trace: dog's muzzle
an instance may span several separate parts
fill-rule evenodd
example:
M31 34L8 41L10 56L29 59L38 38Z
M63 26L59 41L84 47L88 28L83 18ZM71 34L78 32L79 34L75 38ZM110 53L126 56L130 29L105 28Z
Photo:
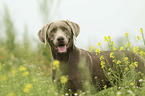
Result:
M66 53L67 52L68 44L66 42L65 38L61 36L60 36L56 38L58 39L57 40L56 49L58 49L58 52L61 53Z

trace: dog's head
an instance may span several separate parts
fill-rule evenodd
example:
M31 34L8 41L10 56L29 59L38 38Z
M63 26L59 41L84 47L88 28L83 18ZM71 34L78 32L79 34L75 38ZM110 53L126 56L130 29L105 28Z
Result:
M61 21L57 21L47 24L38 32L38 36L41 41L46 45L47 41L49 42L50 46L54 49L59 53L66 53L69 47L71 47L71 46L73 42L73 37L75 37L75 39L78 35L80 31L80 29L79 25L73 22L67 20L63 20Z

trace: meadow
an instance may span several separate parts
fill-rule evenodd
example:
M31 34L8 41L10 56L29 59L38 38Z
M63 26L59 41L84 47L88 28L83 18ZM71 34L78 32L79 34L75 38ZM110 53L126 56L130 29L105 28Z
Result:
M28 41L26 41L22 44L15 44L13 39L15 35L15 33L11 31L11 35L7 34L6 40L1 40L0 53L0 96L71 96L71 94L66 93L63 91L57 92L56 86L51 81L51 54L49 50L49 46L45 46L38 43L38 45L37 43L38 48L34 50L30 48L30 43L28 39L24 39ZM103 90L99 92L92 92L90 85L85 86L87 91L83 92L79 92L74 95L78 96L76 95L83 96L143 96L145 95L145 91L144 79L141 79L138 81L142 83L142 87L138 87L135 83L135 79L137 74L141 74L140 72L136 73L134 69L138 66L137 62L131 63L132 62L127 62L128 59L124 57L123 59L127 66L129 67L125 66L124 71L125 72L123 80L119 80L117 79L120 84L120 86L118 86L114 84L113 87L106 89L108 87L104 85L104 90ZM143 48L135 47L132 48L128 38L129 33L126 33L124 38L129 42L125 45L124 45L118 49L116 49L114 42L112 41L110 36L105 36L104 39L104 43L107 42L109 50L112 50L112 52L115 50L128 50L132 51L144 57L145 55ZM102 46L100 41L99 43L95 45L99 48L95 49L94 46L90 47L90 51L95 51L97 56L98 54L99 56L99 52L103 50ZM109 68L110 69L105 69L105 65L102 59L106 59L102 57L99 59L102 60L101 65L100 65L106 74L112 73L112 74L116 72L114 71ZM137 36L137 38L140 42L144 43L143 30L141 29L140 28L141 36ZM117 66L121 66L122 62L118 60L114 61ZM111 81L115 76L108 75L108 77ZM7 25L7 29L9 29L10 25ZM109 55L113 58L113 53ZM67 80L63 80L65 81L61 83L63 83L67 82ZM53 64L56 64L60 61L56 61L58 62ZM9 31L11 30L6 30Z
M50 49L51 48L47 45L46 47L38 41L34 40L32 41L28 36L27 37L28 33L26 29L23 35L23 42L19 43L20 42L15 42L17 37L16 33L16 29L14 28L13 23L10 18L8 13L7 12L3 19L4 21L3 23L5 27L5 29L2 33L4 34L0 36L0 96L71 96L72 94L65 93L62 88L58 93L57 86L51 82L51 63L52 59ZM128 36L129 38L129 33L124 34L124 38L127 42L127 43L121 46L115 46L115 44L112 40L110 36L105 36L104 38L104 42L97 42L99 43L91 47L87 50L96 52L96 55L99 55L100 51L103 51L104 47L103 49L102 43L104 43L108 46L108 50L112 51L110 55L111 58L113 58L114 65L118 68L122 68L123 75L124 79L120 78L115 74L120 74L119 71L116 71L110 68L108 70L104 61L105 58L102 55L100 59L101 63L100 67L101 66L107 76L107 77L112 83L112 87L108 89L106 85L104 85L104 90L98 92L94 90L91 84L86 84L85 87L85 91L82 92L80 91L74 94L77 96L131 96L144 96L145 94L145 85L144 76L138 81L143 85L139 88L136 84L136 79L138 75L142 75L142 73L140 72L136 72L135 69L138 65L138 62L129 62L127 57L123 57L122 60L116 60L113 54L114 49L115 50L128 50L140 55L140 56L145 57L144 47L145 43L144 37L144 33L142 28L140 28L140 36L137 36L136 40L138 40L138 42L142 44L142 47L135 46L133 47L130 42ZM61 82L63 86L67 81L67 79L65 76L61 76ZM59 67L59 61L55 60L53 64L55 65L55 66L54 70ZM113 80L115 80L119 83L119 87L118 85L113 83ZM31 46L33 42L34 44L35 42L35 48ZM124 64L123 68L122 64Z

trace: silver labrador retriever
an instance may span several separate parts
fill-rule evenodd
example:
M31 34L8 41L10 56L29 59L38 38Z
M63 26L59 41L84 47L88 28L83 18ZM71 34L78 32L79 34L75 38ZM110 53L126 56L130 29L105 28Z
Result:
M94 52L89 52L82 49L77 48L74 44L74 37L75 39L78 35L80 31L80 29L79 25L73 22L65 20L61 20L63 21L56 21L49 24L47 24L38 32L38 36L40 40L46 44L48 42L51 48L53 59L59 60L60 62L60 70L63 75L67 75L68 77L68 79L67 88L72 90L74 92L79 91L77 90L82 89L82 85L81 80L82 82L82 78L81 74L83 74L80 69L79 70L79 65L82 59L85 60L85 63L83 63L88 69L89 70L92 81L98 90L102 89L104 85L111 86L110 82L109 81L104 73L100 63L100 56L103 55L107 60L104 61L111 65L112 68L113 65L112 58L110 58L110 55L111 51L104 51L99 54L101 55L96 55L96 53ZM138 62L138 67L135 69L138 71L142 71L140 72L145 73L144 60L143 58L136 54L128 51L115 51L114 54L116 57L116 59L121 59L121 57L124 53L132 62ZM52 80L54 80L56 76L55 70L53 70L52 75ZM97 80L95 79L97 76ZM81 42L84 43L86 42Z

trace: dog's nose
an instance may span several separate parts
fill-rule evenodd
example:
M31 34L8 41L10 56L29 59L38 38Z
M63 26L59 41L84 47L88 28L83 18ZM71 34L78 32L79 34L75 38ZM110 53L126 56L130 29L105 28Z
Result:
M58 42L63 41L64 41L64 37L61 36L57 38L57 40Z

